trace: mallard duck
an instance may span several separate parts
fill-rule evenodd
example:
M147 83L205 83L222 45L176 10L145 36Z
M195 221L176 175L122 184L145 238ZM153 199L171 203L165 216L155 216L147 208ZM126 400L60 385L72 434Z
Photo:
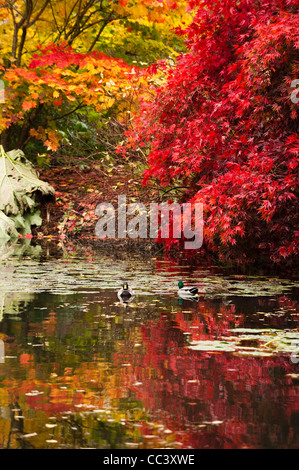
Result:
M118 297L121 302L128 302L132 300L135 295L134 291L129 287L127 282L124 282L122 287L118 292Z
M179 297L184 298L190 298L188 299L197 298L198 296L198 288L196 287L184 287L183 281L179 281L178 286L179 288L178 293Z

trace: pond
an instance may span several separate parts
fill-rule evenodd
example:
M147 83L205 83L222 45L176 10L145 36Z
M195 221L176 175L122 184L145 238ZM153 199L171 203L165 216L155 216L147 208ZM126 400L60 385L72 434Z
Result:
M183 261L179 263L145 252L112 251L75 245L72 250L61 249L58 255L48 247L33 246L27 241L13 246L1 245L0 253L0 448L71 449L91 448L110 449L299 448L299 330L298 281L276 277L240 275L221 270L214 266L194 267ZM180 279L199 286L199 301L178 299L177 284ZM137 294L130 304L122 304L116 294L125 279Z

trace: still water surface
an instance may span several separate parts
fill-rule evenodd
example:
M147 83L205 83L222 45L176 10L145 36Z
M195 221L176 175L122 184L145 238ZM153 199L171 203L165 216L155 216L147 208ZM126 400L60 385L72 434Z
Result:
M274 277L243 276L225 273L214 267L197 268L148 255L121 253L108 255L104 250L78 248L53 257L46 248L23 246L0 248L0 345L5 353L2 358L0 349L0 448L60 448L135 449L170 448L174 449L219 448L299 448L299 387L298 282ZM179 299L176 292L178 279L201 286L199 302ZM117 291L125 279L137 293L130 305L122 305L117 298Z

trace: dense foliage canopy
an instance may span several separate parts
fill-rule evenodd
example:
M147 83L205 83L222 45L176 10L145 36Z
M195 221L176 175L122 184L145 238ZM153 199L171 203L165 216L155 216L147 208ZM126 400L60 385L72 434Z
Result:
M0 5L0 78L5 82L5 103L0 106L0 141L6 150L17 148L30 150L30 146L35 145L33 152L49 150L56 151L63 140L68 144L74 143L67 139L66 130L73 126L76 131L86 130L86 126L93 122L93 133L110 117L122 118L126 124L146 83L139 78L139 71L160 57L171 61L184 46L172 29L191 16L185 10L186 1L108 0L73 0L69 2L62 0L1 0ZM40 140L45 146L36 147L36 139ZM87 136L92 140L92 132Z
M166 186L180 185L186 187L183 200L204 203L204 245L224 260L237 260L242 263L255 259L279 262L295 260L299 253L298 200L298 157L299 147L298 124L298 102L293 86L299 75L298 0L223 0L192 0L189 6L198 7L192 23L184 30L178 28L177 32L185 37L189 51L178 58L176 65L169 70L167 82L159 88L155 99L145 100L136 122L137 130L132 133L129 145L147 146L149 167L145 175L145 182L154 178ZM168 240L168 247L177 244L179 240Z
M214 253L221 259L243 263L254 260L292 263L299 254L298 203L298 101L299 59L298 48L299 0L155 0L94 0L65 2L61 0L0 0L0 77L5 85L5 102L0 105L0 142L6 151L16 148L25 149L29 156L47 151L55 153L62 144L66 145L69 159L84 151L71 139L79 137L89 144L86 151L99 158L124 140L123 132L131 127L126 147L148 160L144 182L155 181L166 188L168 195L174 195L173 188L182 188L180 202L202 202L204 206L204 249ZM167 247L180 246L180 240L169 238ZM110 123L115 120L119 134Z

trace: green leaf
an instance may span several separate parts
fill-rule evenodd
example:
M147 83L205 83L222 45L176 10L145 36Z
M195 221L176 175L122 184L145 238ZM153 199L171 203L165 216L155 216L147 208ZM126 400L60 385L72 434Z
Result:
M14 237L18 237L18 233L17 232L16 227L12 220L8 217L0 210L0 239L8 239Z
M5 239L18 236L18 232L25 235L31 233L31 226L34 225L40 226L42 222L35 198L37 191L45 195L54 197L55 191L49 184L40 180L37 173L34 169L21 150L14 150L6 153L1 145L0 148L0 239Z

